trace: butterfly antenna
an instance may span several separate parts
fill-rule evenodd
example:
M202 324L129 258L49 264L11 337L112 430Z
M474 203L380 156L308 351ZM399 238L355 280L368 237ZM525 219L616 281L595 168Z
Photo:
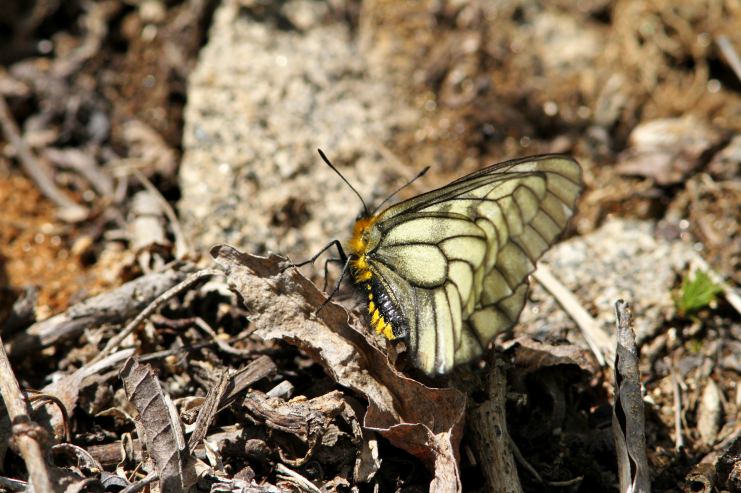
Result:
M340 172L329 160L326 156L321 149L317 149L322 159L348 186L356 195L362 203L364 212L366 216L370 216L368 208L363 198L359 193Z
M415 181L425 175L430 168L430 166L428 166L423 169L414 177L401 186L395 191L388 196L374 209L373 214L381 208L381 207L402 190L413 183Z

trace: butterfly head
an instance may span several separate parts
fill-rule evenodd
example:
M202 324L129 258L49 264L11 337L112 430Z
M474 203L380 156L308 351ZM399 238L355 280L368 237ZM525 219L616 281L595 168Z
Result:
M368 217L362 217L357 220L355 224L353 234L348 245L351 256L355 259L360 259L365 257L369 251L372 251L377 245L381 238L381 234L375 224L379 216L370 216Z

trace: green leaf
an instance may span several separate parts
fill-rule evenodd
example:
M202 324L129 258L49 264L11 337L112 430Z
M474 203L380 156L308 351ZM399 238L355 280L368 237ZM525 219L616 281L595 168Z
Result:
M675 300L678 311L683 316L691 314L709 305L722 290L721 286L713 282L706 272L697 270L693 279L689 279L689 274L684 277L682 283L679 296Z

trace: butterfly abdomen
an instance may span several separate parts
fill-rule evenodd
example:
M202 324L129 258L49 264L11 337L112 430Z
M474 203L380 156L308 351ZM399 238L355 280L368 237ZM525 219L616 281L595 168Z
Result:
M352 238L349 243L349 247L351 258L351 269L354 281L364 289L368 298L368 311L373 329L378 333L391 340L406 336L407 332L405 320L401 312L378 279L374 275L369 265L368 258L369 253L377 243L378 231L373 228L378 216L372 216L367 218L361 218L356 222Z
M368 310L371 317L371 321L377 333L381 333L389 340L405 337L407 333L406 322L400 310L386 292L380 282L374 278L372 278L366 285L369 301L368 306Z

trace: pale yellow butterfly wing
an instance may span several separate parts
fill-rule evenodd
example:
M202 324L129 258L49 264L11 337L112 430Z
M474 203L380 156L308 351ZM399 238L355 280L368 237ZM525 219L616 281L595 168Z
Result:
M526 299L528 275L534 270L536 261L555 240L571 217L581 188L580 166L572 159L560 156L539 156L495 165L459 179L444 187L397 204L380 213L375 224L381 234L379 244L367 254L370 269L403 314L410 353L416 366L428 374L444 374L458 364L470 361L481 354L498 331L507 329L515 323Z

